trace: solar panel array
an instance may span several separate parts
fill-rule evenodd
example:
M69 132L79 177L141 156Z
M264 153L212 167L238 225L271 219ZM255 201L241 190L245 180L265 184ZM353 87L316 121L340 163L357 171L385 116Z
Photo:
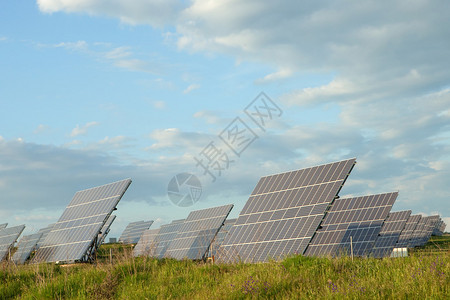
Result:
M170 223L171 224L162 225L158 234L157 239L158 241L157 246L155 250L154 256L160 258L164 258L167 250L172 241L174 240L183 224L185 220L183 219L179 219L181 220L175 220Z
M145 230L149 229L152 224L153 224L153 220L149 220L151 221L141 221L133 222L129 223L123 232L119 239L119 242L126 244L136 244L139 240L140 237Z
M10 248L12 247L19 237L25 228L25 225L19 225L21 226L17 226L6 228L0 229L0 262L8 256Z
M70 203L67 207L58 221L53 227L36 253L35 258L36 262L64 262L87 261L92 260L97 247L96 240L101 229L131 183L130 179L124 180L77 192Z
M138 256L144 256L142 255L150 256L154 256L158 242L157 241L157 237L159 233L160 229L160 228L156 229L148 229L143 232L138 242L134 248L133 251L133 256L137 257Z
M397 197L399 193L395 192L367 196L337 199L332 204L319 228L312 239L305 253L308 256L330 256L350 255L353 247L353 255L358 256L368 256L372 249L381 227Z
M100 246L104 241L110 230L110 228L112 224L116 218L116 215L110 215L108 219L102 228L98 236L97 241L97 246Z
M398 248L404 248L408 247L410 239L412 238L414 232L417 225L421 218L421 215L410 215L410 216L407 221L404 228L401 233L395 247Z
M372 250L372 256L379 258L385 257L389 257L394 249L402 231L404 228L408 219L411 214L411 210L406 210L408 211L390 212L387 218L384 222L378 237Z
M23 264L27 261L31 254L36 248L38 242L42 235L42 233L35 233L37 234L26 235L28 236L23 236L20 240L18 244L17 249L12 258L13 261L17 264Z
M269 257L275 258L295 253L302 254L320 223L328 206L338 194L355 163L355 159L341 161L289 172L262 177L259 181L245 205L236 222L225 239L222 246L219 260L227 262L235 261L239 259L245 262L257 262L264 261Z
M176 236L169 246L166 252L166 256L178 259L186 258L196 260L204 259L209 249L211 243L219 230L224 223L233 206L232 204L222 206L194 211L191 212L183 223Z

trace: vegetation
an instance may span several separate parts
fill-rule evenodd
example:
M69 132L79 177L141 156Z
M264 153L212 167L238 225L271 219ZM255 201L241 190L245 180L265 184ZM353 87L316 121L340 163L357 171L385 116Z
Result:
M5 262L0 265L0 299L257 299L433 299L450 299L450 236L436 238L423 249L414 251L409 257L377 259L359 258L312 258L297 256L289 257L280 262L272 261L262 264L243 264L217 265L188 261L178 261L170 259L135 258L131 257L131 248L109 245L103 246L99 254L99 262L95 264L60 265L48 264L17 266ZM429 251L434 242L438 242L440 251Z

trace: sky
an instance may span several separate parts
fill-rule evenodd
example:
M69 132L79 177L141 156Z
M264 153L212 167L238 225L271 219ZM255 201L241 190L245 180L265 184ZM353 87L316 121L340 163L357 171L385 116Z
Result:
M0 1L0 223L28 225L24 233L33 233L58 219L76 191L128 178L133 181L119 204L109 237L118 237L130 221L156 220L152 228L186 217L193 210L228 204L235 204L230 217L237 217L260 177L268 175L356 157L357 163L340 194L344 197L399 191L393 211L412 209L413 214L438 214L450 225L450 18L449 1L278 1L194 0L190 1L162 0L57 0L17 1ZM202 189L201 199L187 207L176 206L167 196L168 184L179 173L191 173L199 179ZM217 162L207 172L197 161L205 162L214 154ZM233 130L247 134L231 141Z

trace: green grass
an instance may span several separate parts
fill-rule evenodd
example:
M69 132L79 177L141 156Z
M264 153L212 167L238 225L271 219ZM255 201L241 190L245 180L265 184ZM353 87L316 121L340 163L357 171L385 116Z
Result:
M280 262L272 261L261 264L235 264L217 265L188 261L176 261L171 259L131 258L130 248L124 248L117 245L105 245L99 253L99 262L95 264L81 264L66 266L48 264L17 266L6 263L0 264L0 299L275 299L450 299L450 248L443 249L438 253L428 251L430 243L421 250L417 250L409 257L403 258L369 259L357 258L353 261L349 258L311 258L299 256L289 257ZM444 243L450 240L449 236L442 238L433 238ZM113 264L109 263L109 253L113 253Z

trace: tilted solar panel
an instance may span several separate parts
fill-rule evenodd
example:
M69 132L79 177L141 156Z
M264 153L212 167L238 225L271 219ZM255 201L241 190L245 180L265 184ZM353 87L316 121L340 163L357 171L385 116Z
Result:
M0 262L4 259L9 255L9 251L10 249L17 240L25 228L25 225L21 225L17 226L0 229Z
M18 244L17 249L12 258L13 261L17 264L23 264L27 261L31 254L36 248L38 242L42 235L42 233L35 233L37 234L26 235L28 236L23 236L20 240Z
M233 206L232 204L222 206L194 211L190 213L179 230L177 235L170 244L166 252L166 256L178 259L189 258L187 259L199 260L204 259L209 249L211 243L225 221Z
M408 247L410 239L412 238L415 229L419 222L421 218L421 215L410 215L410 216L407 221L404 228L401 233L399 237L399 239L395 247L396 248L404 248Z
M137 257L138 256L149 256L153 257L155 254L156 248L158 243L157 241L157 237L160 230L160 228L156 229L148 229L143 232L139 240L133 250L133 256Z
M423 246L424 245L428 242L435 227L439 219L439 215L436 215L432 216L426 217L427 221L426 222L422 232L420 241L418 241L419 246Z
M398 195L398 192L366 196L336 199L332 204L319 228L315 234L306 250L305 255L310 256L330 256L350 255L353 247L353 255L358 256L369 256L379 232L384 221L388 215Z
M104 241L110 230L110 228L112 224L116 218L116 215L110 215L108 219L102 228L98 236L97 241L97 247L101 245Z
M170 244L174 239L177 235L179 230L182 226L185 220L181 219L182 220L175 220L170 223L171 224L162 225L158 234L156 238L158 242L155 251L154 256L163 259Z
M131 183L131 179L124 180L76 192L72 200L43 242L42 246L38 249L34 258L36 262L65 262L90 261L94 259L94 255L97 248L97 237L103 226Z
M142 232L150 228L150 227L153 223L153 219L149 221L138 221L129 223L122 234L119 239L119 242L126 244L136 244L139 240L139 239L142 234Z
M396 245L401 233L405 226L408 219L411 214L411 210L406 210L408 211L391 212L386 219L383 224L380 232L377 238L374 246L371 255L378 258L387 257L391 255L393 250Z
M39 230L38 233L42 233L42 235L38 242L36 247L37 249L41 247L43 244L45 240L45 239L51 230L54 225L55 224L51 224L46 227Z
M416 226L414 230L408 243L408 248L412 248L421 245L421 241L423 237L423 232L425 228L427 220L427 217L421 217Z
M270 257L276 258L295 253L303 254L310 240L320 223L328 206L338 194L356 162L355 158L337 162L284 173L267 176L261 178L247 201L236 222L225 239L220 250L221 254L217 260L224 262L234 262L240 260L247 262L257 262L264 261Z

